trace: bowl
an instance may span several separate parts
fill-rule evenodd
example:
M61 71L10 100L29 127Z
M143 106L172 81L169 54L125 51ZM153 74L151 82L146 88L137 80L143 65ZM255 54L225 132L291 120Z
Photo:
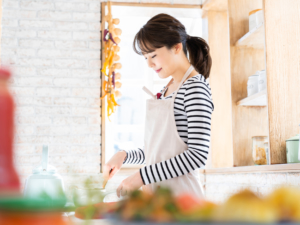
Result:
M74 205L78 207L83 206L90 204L95 204L101 202L103 202L103 200L106 194L107 190L101 187L91 187L75 186L73 194L73 199Z

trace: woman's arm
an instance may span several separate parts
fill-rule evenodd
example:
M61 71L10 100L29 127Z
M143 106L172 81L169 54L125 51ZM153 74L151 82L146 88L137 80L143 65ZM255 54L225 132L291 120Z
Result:
M211 97L211 91L208 84L201 78L202 80L185 84L186 91L184 97L184 110L187 116L187 137L181 137L187 140L188 149L182 153L164 161L141 168L140 172L144 185L148 184L174 178L188 173L196 169L204 167L206 162L210 147L211 119L211 115L214 108ZM178 131L180 134L180 131L181 127Z
M124 162L122 163L125 164L145 164L145 155L143 149L139 148L138 149L132 150L123 150L126 152L127 156Z

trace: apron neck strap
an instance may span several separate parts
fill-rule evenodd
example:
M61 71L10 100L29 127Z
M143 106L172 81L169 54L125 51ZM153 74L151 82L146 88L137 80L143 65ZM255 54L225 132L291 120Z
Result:
M153 93L146 87L144 85L142 89L154 99L156 99L156 95L151 94Z
M162 91L159 93L163 93L166 89L167 88L169 87L173 80L173 78L172 78Z
M194 69L195 68L191 65L186 72L181 81L177 89L172 97L174 100L176 96L178 91L179 90L186 79Z

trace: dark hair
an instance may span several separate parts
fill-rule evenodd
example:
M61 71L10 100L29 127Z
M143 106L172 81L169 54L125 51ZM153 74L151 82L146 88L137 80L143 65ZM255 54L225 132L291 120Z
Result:
M144 53L150 53L157 49L165 46L170 49L179 43L183 43L183 50L186 56L188 51L190 62L194 67L197 72L201 74L207 79L209 76L212 64L212 60L210 54L210 49L208 45L205 40L200 37L193 36L189 36L186 32L184 25L175 18L167 14L162 13L155 16L150 19L139 31L135 36L133 44L133 48L136 53L140 55ZM137 46L139 49L138 51Z

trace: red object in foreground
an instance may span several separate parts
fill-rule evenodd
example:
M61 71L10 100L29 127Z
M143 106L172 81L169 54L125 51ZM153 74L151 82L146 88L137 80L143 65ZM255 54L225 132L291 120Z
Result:
M20 181L13 164L13 148L14 126L14 102L12 97L8 90L7 86L7 82L10 76L10 71L2 68L0 70L0 179L0 195L19 193L20 191Z
M69 225L69 223L65 221L63 217L61 212L52 211L48 212L11 212L7 211L9 212L0 212L0 224L7 225Z
M157 99L159 99L162 94L160 93L155 94L157 95Z

